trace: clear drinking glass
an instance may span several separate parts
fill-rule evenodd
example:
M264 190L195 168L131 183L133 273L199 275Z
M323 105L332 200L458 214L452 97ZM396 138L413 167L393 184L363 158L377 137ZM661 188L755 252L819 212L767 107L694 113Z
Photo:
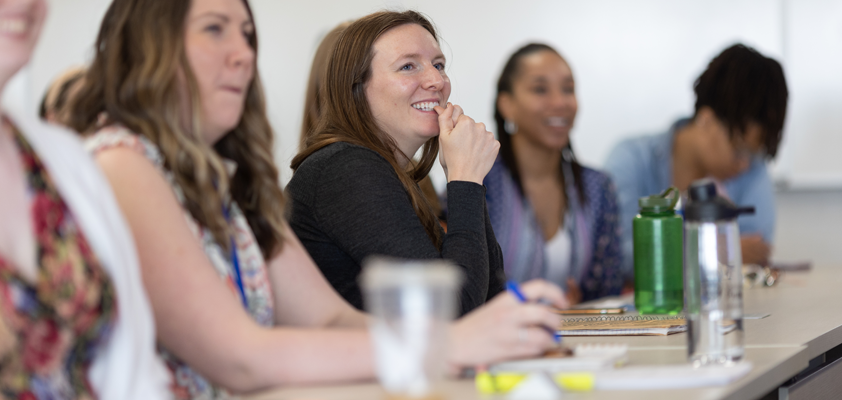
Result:
M383 387L393 399L437 399L436 388L444 375L450 323L456 315L457 293L461 280L461 271L445 260L427 261L411 261L382 258L373 258L366 261L361 279L366 309L371 315L369 326L373 345L378 377Z
M743 309L742 298L742 262L739 231L736 220L711 222L685 222L685 310L688 326L688 358L694 365L725 364L740 360L744 353Z

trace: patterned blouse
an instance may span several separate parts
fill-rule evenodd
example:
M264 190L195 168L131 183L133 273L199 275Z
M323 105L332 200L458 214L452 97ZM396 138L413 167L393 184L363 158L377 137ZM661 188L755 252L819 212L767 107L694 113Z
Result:
M578 284L582 294L582 302L610 295L619 295L623 282L621 273L622 259L616 189L607 174L583 166L582 181L586 202L580 205L578 191L573 183L572 170L567 162L562 162L562 169L567 183L565 191L569 203L566 216L572 241L571 267L568 275ZM492 225L504 257L504 268L508 278L519 281L548 277L545 255L545 239L532 206L517 186L509 170L499 156L484 181L487 188L486 197ZM567 287L566 280L554 282L563 288Z
M245 217L237 205L233 201L230 205L229 220L233 227L237 258L249 313L256 322L267 327L274 325L273 295L264 258ZM144 137L130 132L124 128L110 127L102 130L88 139L85 144L88 150L94 153L110 148L121 147L132 149L143 155L161 171L171 186L179 202L184 205L185 199L182 190L175 180L171 172L164 168L164 159L158 148ZM182 361L165 349L159 346L159 351L166 363L173 377L173 385L172 389L176 399L227 399L232 397L225 390L214 386ZM232 260L215 240L213 234L194 219L184 207L184 214L191 231L202 244L205 253L218 274L225 282L235 296L241 301L238 287L236 283L236 272Z
M87 379L88 369L98 347L108 339L118 311L112 283L93 252L72 213L57 190L49 173L23 136L13 129L26 176L37 251L37 282L30 283L0 255L0 332L0 336L10 334L14 342L4 350L0 348L0 398L19 399L92 399L97 397Z

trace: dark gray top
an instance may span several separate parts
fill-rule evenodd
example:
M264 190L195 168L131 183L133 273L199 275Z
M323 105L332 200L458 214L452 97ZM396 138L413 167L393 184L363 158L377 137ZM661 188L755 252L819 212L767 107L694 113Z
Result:
M341 142L326 146L312 154L300 165L287 187L291 208L290 225L331 285L354 307L362 310L363 302L358 280L363 259L371 255L381 255L409 259L449 259L461 268L466 278L461 291L461 315L473 310L503 290L504 278L502 253L493 233L485 202L485 187L476 183L456 181L447 184L449 214L447 232L443 237L442 250L438 251L428 236L411 203L410 198L390 164L377 153L364 147Z

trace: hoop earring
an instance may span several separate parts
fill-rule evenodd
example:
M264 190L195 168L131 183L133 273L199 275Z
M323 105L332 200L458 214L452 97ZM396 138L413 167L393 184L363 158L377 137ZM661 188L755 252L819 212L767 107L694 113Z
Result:
M509 120L505 120L504 123L504 131L510 135L513 135L517 133L518 127L513 121Z
M574 160L574 156L571 148L569 147L565 147L562 151L562 157L564 161L569 163L573 161Z

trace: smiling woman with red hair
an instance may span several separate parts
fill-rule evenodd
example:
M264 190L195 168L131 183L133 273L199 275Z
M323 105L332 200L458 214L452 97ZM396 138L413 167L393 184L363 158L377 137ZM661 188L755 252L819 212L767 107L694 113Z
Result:
M482 182L496 157L499 145L485 126L464 115L460 107L447 102L452 88L434 26L418 12L383 12L366 15L346 28L338 40L326 73L321 119L292 164L295 173L288 186L291 208L290 224L331 285L355 307L362 308L362 295L357 281L363 259L375 254L408 259L449 259L462 268L466 279L461 291L461 313L469 316L496 314L508 323L497 326L490 334L508 338L527 337L532 347L521 355L533 354L553 342L541 325L554 328L557 321L546 307L534 305L530 312L523 312L510 295L501 293L504 280L501 253L489 221ZM438 152L447 176L449 209L448 230L444 233L417 183L429 172ZM558 288L542 281L526 285L536 298L553 299L556 306L566 306ZM410 159L421 149L420 162ZM500 348L511 356L514 348ZM493 298L488 307L481 306Z

